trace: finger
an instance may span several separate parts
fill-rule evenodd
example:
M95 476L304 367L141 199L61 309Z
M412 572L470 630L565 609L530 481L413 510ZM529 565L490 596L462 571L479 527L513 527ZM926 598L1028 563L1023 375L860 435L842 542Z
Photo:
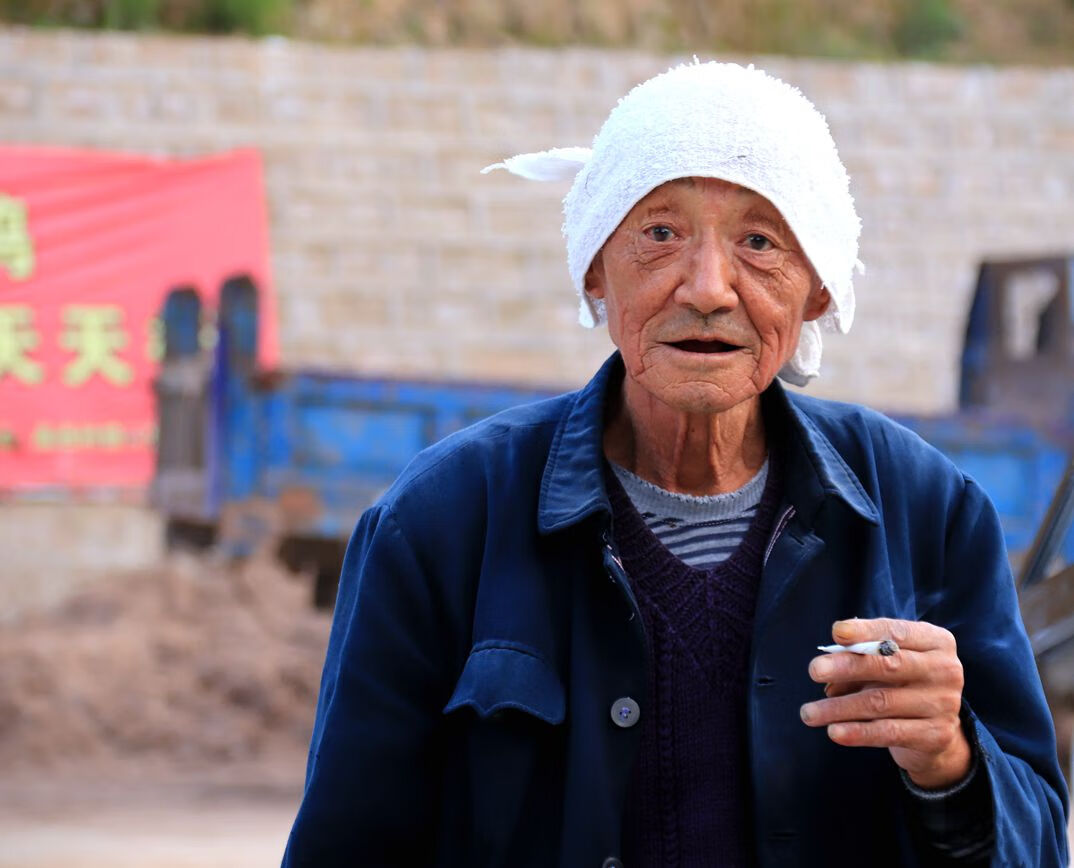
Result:
M832 635L836 643L846 645L867 641L877 641L887 638L894 639L901 649L922 651L937 650L955 650L955 640L953 635L946 629L927 622L888 618L856 619L834 621Z
M956 655L945 651L918 652L901 650L895 654L887 657L876 655L861 655L846 653L817 656L810 661L808 671L812 680L821 683L840 683L874 681L890 684L944 685L961 690L964 675L961 663Z
M901 748L927 754L938 753L947 748L958 735L959 720L956 714L951 718L903 719L886 719L867 721L833 723L827 727L828 737L837 744L854 747L870 747Z
M911 681L922 675L918 652L900 651L891 656L869 655L861 655L850 653L828 654L817 656L810 661L808 671L812 680L821 683L840 683L878 681L886 683Z
M826 696L830 697L834 697L852 694L864 689L886 686L884 682L833 682L825 685L824 690Z
M947 690L919 690L879 685L844 696L833 697L804 704L799 711L803 721L810 726L826 726L833 723L893 719L917 719L950 717L957 718L960 707L960 698L957 693Z
M824 691L826 697L837 697L851 694L863 689L873 682L834 682L825 684Z

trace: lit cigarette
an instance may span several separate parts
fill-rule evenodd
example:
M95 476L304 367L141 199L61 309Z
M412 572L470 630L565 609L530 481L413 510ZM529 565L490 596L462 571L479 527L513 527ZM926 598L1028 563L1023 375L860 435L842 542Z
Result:
M848 652L865 655L893 656L899 649L897 643L889 638L882 640L857 643L847 646L839 645L817 646L819 650L828 653Z

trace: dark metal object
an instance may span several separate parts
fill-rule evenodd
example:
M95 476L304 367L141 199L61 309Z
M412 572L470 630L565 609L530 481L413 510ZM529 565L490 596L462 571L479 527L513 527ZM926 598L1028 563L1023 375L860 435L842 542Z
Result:
M1019 595L1019 606L1034 654L1039 657L1054 650L1074 637L1074 565L1070 565L1048 579L1022 591Z
M1047 578L1047 572L1060 550L1074 518L1074 455L1072 455L1035 539L1024 561L1018 585L1023 591Z
M158 432L155 473L150 488L150 502L168 516L169 522L203 522L206 518L205 455L209 384L211 359L199 353L198 336L201 325L202 307L200 297L192 287L184 286L170 291L163 308L164 355L158 375L153 385L156 400ZM174 541L169 529L168 544Z
M1049 577L1047 573L1060 550L1074 519L1074 455L1072 455L1032 546L1025 560L1019 581L1019 605L1034 653L1039 657L1074 638L1074 563Z

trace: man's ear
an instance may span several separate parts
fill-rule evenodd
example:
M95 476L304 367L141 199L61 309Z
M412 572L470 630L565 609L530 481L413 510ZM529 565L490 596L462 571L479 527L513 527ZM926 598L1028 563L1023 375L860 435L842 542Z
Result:
M806 303L803 319L803 321L812 321L817 319L827 310L831 302L831 297L829 291L818 281L814 286Z
M602 254L603 250L599 250L594 257L586 273L584 281L584 290L589 297L596 299L603 299L605 296L605 278Z

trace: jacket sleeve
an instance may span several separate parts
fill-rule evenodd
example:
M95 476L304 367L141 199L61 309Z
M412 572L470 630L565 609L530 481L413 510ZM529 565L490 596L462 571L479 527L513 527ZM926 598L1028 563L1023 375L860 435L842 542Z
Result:
M326 658L308 762L304 795L283 858L283 866L371 866L431 864L443 752L438 742L447 673L442 607L436 590L390 509L380 505L365 513L351 539L344 562Z
M945 561L943 570L944 592L933 610L925 613L922 618L947 627L955 635L965 677L964 695L991 789L995 835L992 866L1067 866L1067 789L1057 762L1054 729L1031 648L1020 617L1017 598L996 510L982 490L968 477L947 529Z

